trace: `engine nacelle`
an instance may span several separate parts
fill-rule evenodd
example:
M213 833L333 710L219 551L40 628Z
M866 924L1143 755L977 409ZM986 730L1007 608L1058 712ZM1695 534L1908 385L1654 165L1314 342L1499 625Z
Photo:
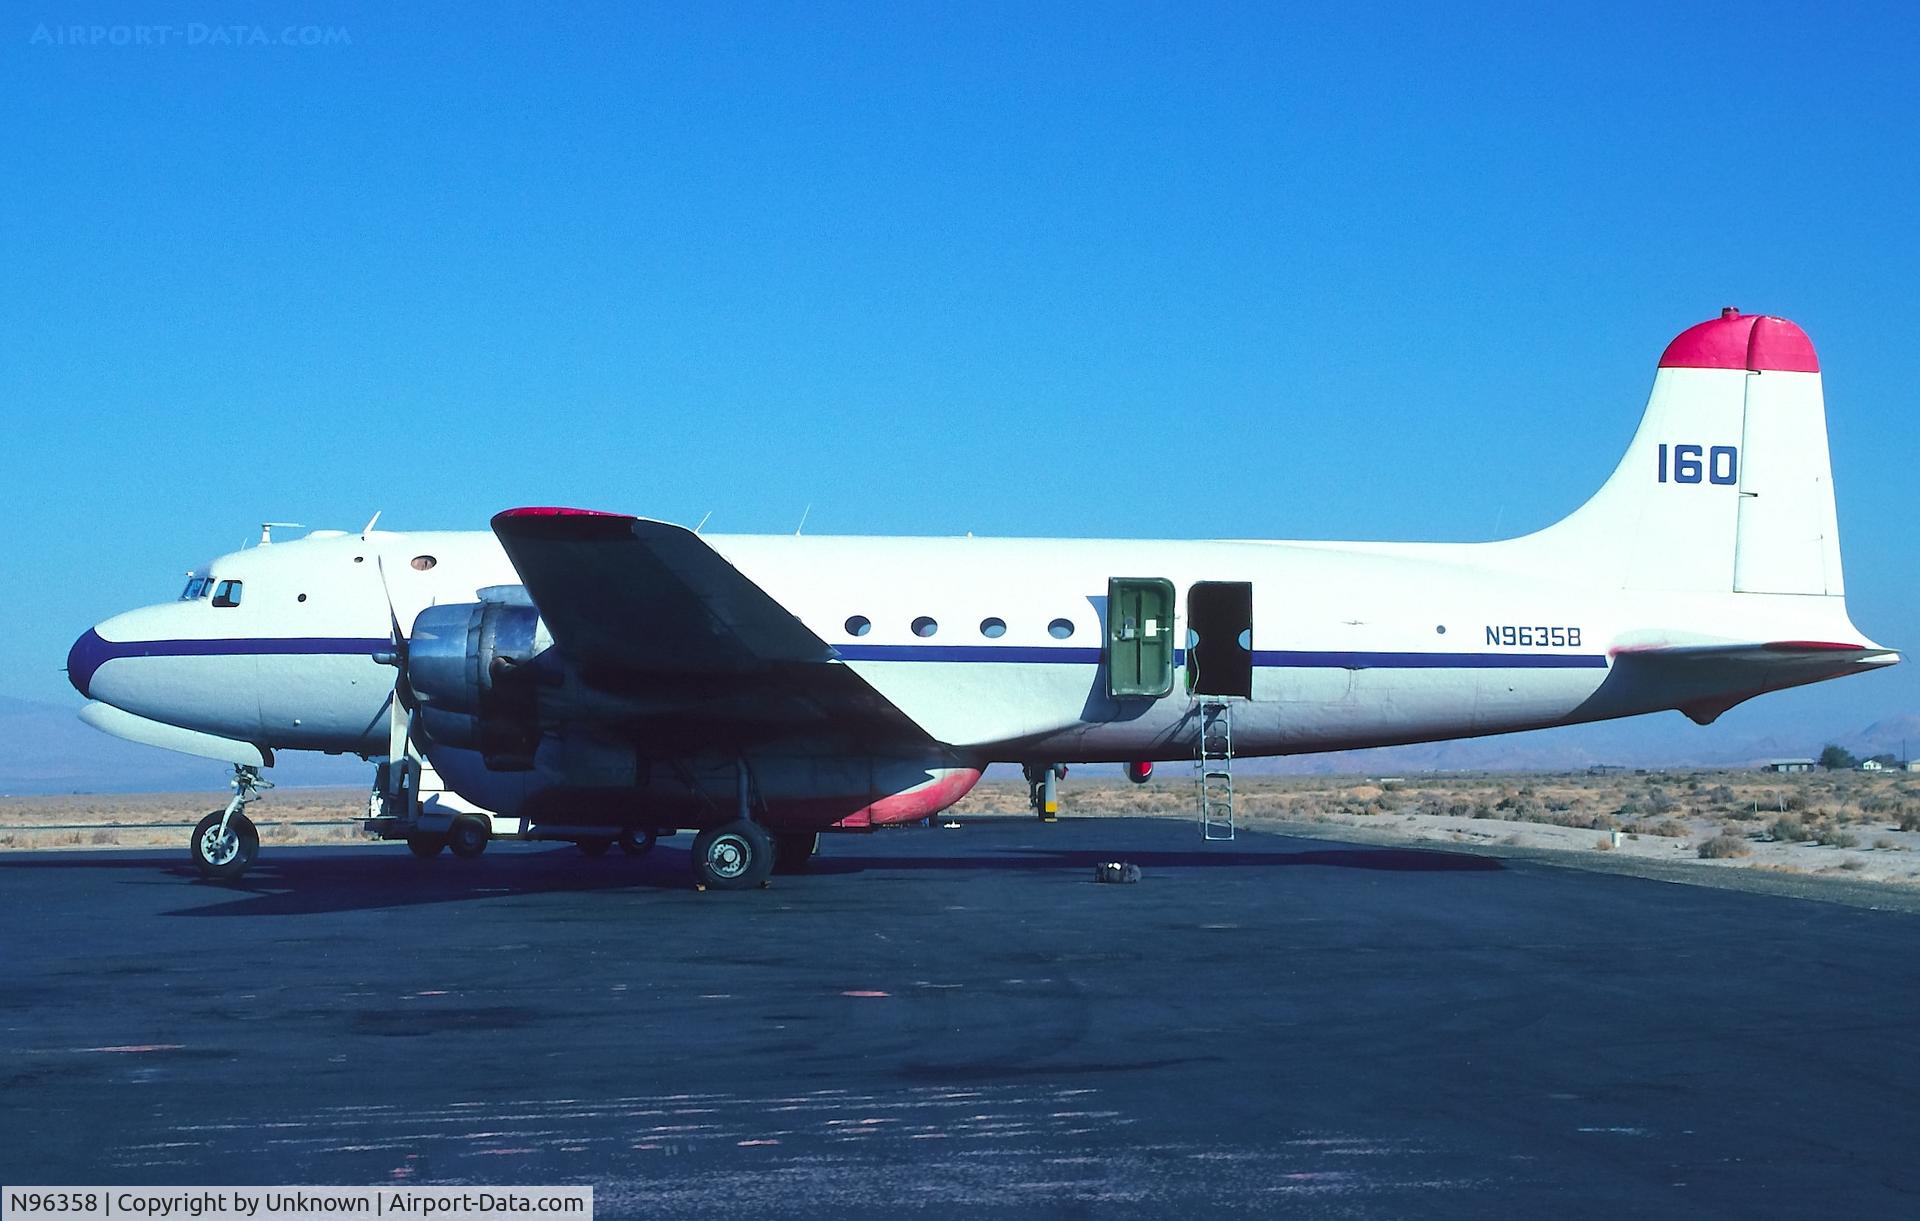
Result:
M489 768L508 772L530 769L542 734L539 700L544 668L536 661L553 643L535 608L515 586L481 602L433 606L422 611L414 622L408 645L407 680L419 704L419 728L430 740L480 752Z

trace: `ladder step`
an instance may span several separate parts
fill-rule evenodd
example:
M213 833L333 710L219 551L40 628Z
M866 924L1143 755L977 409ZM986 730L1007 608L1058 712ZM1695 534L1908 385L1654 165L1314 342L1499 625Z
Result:
M1204 840L1211 841L1232 840L1235 836L1233 804L1234 794L1231 769L1233 756L1232 705L1222 701L1204 700L1199 703L1199 731L1196 737L1196 768L1199 790L1198 795Z

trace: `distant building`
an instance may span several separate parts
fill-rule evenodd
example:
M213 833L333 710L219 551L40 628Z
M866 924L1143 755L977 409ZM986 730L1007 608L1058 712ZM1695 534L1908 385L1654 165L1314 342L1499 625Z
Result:
M1920 760L1909 760L1903 766L1904 770L1908 772L1920 772Z
M1885 769L1885 765L1877 759L1869 759L1864 761L1859 764L1859 770L1866 771L1879 771Z
M1777 759L1767 761L1762 767L1763 771L1778 773L1788 773L1811 772L1815 770L1817 765L1816 761L1812 759Z

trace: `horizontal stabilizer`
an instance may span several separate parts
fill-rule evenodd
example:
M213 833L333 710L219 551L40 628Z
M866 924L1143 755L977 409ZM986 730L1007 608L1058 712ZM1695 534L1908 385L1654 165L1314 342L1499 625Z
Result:
M1614 670L1640 684L1650 684L1676 692L1674 706L1701 725L1708 724L1739 703L1763 693L1893 665L1900 661L1899 652L1868 643L1795 640L1741 643L1631 646L1614 650ZM1689 698L1686 692L1708 693Z

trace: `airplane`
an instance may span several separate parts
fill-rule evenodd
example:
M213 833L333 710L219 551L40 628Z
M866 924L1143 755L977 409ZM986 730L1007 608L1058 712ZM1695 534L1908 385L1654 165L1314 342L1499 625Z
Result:
M323 531L226 555L192 572L180 599L107 618L74 642L66 668L96 728L235 764L234 798L194 829L191 853L207 878L236 879L255 861L259 836L244 812L279 751L350 753L379 763L368 828L427 857L446 847L472 857L497 833L643 852L660 835L694 830L691 865L703 890L758 887L773 869L802 869L826 832L924 820L963 799L991 762L1024 764L1043 817L1053 812L1059 761L1124 762L1139 781L1156 761L1195 761L1203 800L1229 801L1231 760L1492 735L1677 709L1701 725L1758 694L1878 669L1901 659L1854 628L1846 610L1819 361L1805 332L1788 320L1727 310L1675 337L1660 358L1646 411L1616 471L1566 519L1522 538L1462 543L720 536L630 514L554 507L508 508L484 532Z

